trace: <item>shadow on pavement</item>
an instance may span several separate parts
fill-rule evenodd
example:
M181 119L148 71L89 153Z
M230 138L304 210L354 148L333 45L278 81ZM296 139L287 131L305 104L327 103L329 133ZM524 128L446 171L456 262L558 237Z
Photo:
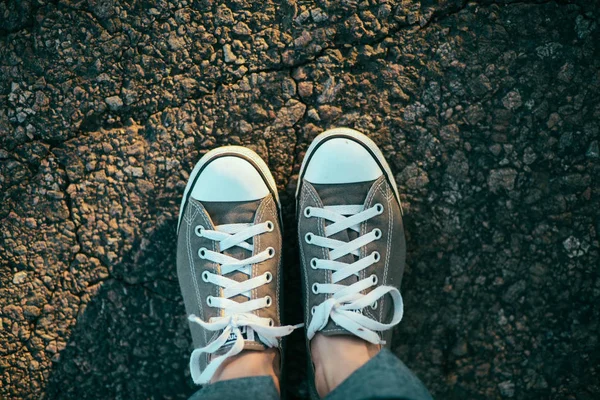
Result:
M80 313L66 348L60 353L60 357L54 364L47 388L45 398L52 399L91 398L130 399L153 398L185 398L194 392L194 388L188 373L188 352L191 341L185 319L185 313L177 282L175 267L175 220L157 227L153 233L134 248L139 250L120 265L112 267L112 277L99 284L95 293Z

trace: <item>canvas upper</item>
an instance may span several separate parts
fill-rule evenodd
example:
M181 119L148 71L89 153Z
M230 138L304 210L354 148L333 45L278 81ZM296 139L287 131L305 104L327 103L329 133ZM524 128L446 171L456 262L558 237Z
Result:
M199 384L208 383L214 372L225 358L238 354L243 349L262 350L268 347L280 347L280 337L290 333L294 327L281 327L279 304L281 280L281 231L277 195L273 180L265 164L256 154L245 148L227 147L211 151L201 159L192 173L182 201L177 248L177 272L195 349L190 360L190 367L194 381ZM241 262L235 267L236 261L249 259L248 263ZM235 290L249 284L246 291ZM240 307L251 308L236 311Z
M387 346L391 344L392 328L401 320L403 313L403 302L399 291L405 266L406 249L400 201L394 178L381 152L369 138L359 132L345 128L337 128L319 135L308 149L301 168L296 196L297 203L298 237L303 283L303 300L308 352L314 334L358 336L372 343ZM309 372L314 377L314 366L309 362ZM312 384L311 397L319 397Z

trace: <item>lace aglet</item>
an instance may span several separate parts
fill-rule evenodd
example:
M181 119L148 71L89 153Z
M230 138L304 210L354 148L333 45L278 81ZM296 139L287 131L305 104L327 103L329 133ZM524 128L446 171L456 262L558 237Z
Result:
M292 326L294 327L292 328L297 329L302 328L306 325L304 323L300 323Z

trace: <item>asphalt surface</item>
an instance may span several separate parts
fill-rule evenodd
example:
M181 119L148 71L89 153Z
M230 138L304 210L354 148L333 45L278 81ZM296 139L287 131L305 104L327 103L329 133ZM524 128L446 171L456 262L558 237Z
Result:
M181 399L194 391L187 367L191 343L175 273L175 232L180 197L193 164L210 148L230 144L250 146L269 163L278 184L285 212L286 318L288 323L300 322L299 273L295 241L294 194L300 162L311 140L328 127L348 126L365 132L380 145L395 174L403 202L409 259L402 289L406 311L393 340L393 349L439 399L597 399L600 395L600 276L599 236L600 230L600 9L595 1L415 1L339 0L231 1L5 0L0 3L0 399L43 398ZM288 339L285 391L291 397L306 396L303 334L296 332Z

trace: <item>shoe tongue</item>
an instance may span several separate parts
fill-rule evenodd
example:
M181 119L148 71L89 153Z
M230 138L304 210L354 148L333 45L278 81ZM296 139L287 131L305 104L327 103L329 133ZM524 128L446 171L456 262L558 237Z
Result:
M214 226L229 224L248 223L253 223L256 211L258 208L261 200L253 200L255 201L235 202L202 202L202 204L210 216ZM239 260L248 258L252 256L251 252L238 246L234 246L221 253ZM238 282L242 282L250 278L244 272L235 271L225 276ZM239 302L244 302L248 300L245 296L239 295L230 299ZM252 244L252 238L247 241Z
M259 205L261 200L253 200L255 201L235 202L202 202L202 204L211 218L215 226L227 224L242 223L252 223L254 219L255 213Z
M374 182L375 181L364 182L345 184L312 184L317 192L324 206L332 205L351 205L364 204L366 197ZM336 334L353 335L345 329L342 333L339 327L330 319L326 326L321 332L327 336L331 336ZM342 241L348 242L357 238L359 234L351 229L347 229L329 237ZM348 286L358 281L358 277L352 275L337 283ZM338 261L349 263L355 262L358 258L350 254L338 259ZM326 223L331 225L331 222Z
M374 181L343 184L312 184L317 192L324 206L345 205L360 205L364 204L367 195L374 182ZM329 237L346 242L352 241L358 237L358 233L350 229L346 229ZM347 263L353 263L358 258L350 254L336 260ZM357 276L350 276L339 283L346 285L357 281ZM327 222L328 225L333 222Z
M370 189L375 181L369 181L363 182L341 184L312 184L319 196L323 204L327 206L338 205L350 205L363 204Z

